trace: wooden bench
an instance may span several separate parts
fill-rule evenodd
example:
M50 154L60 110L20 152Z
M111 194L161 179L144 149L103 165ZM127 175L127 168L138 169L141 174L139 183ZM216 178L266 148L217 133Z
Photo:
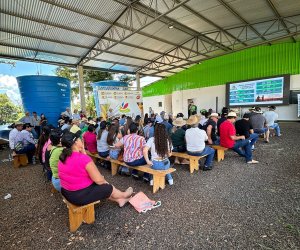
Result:
M173 168L170 168L166 170L155 170L150 167L152 166L147 165L139 166L135 167L127 165L126 163L118 160L104 158L99 156L98 154L92 154L88 152L87 153L88 155L95 159L97 158L100 159L111 162L111 173L113 176L116 175L120 166L124 166L129 168L132 169L146 173L153 175L153 193L156 193L160 188L163 189L165 188L165 176L170 173L171 173L177 170Z
M14 167L18 168L18 167L22 166L26 166L28 163L28 159L26 154L17 154L13 156L13 163Z
M229 149L224 147L223 147L219 145L208 145L217 151L217 160L219 163L222 159L223 161L225 156L225 151Z
M67 205L69 213L69 220L70 232L74 232L79 228L83 221L84 223L90 224L94 223L95 219L94 205L98 203L100 203L100 201L96 201L92 203L82 206L78 206L73 204L68 201L67 201L65 197L63 197L63 202Z
M195 169L196 170L199 170L199 159L206 157L208 155L200 156L193 156L186 154L188 153L176 152L172 152L172 156L178 157L181 158L188 159L190 162L189 166L190 168L190 173L193 173Z

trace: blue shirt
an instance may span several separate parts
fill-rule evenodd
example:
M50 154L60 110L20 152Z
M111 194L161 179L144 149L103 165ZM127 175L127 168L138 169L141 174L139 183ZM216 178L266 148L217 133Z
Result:
M26 130L22 130L20 133L19 132L15 138L15 146L18 142L22 142L24 146L26 146L30 144L35 144L35 143L32 133Z

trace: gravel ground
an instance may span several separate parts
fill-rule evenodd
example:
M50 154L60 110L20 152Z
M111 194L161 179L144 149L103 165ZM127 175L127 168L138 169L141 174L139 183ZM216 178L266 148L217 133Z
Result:
M241 157L232 152L226 152L224 161L220 163L215 162L214 169L208 172L199 171L191 175L186 166L174 166L177 170L173 175L175 184L171 187L167 185L165 189L153 195L151 187L141 181L137 181L129 177L119 176L111 177L109 170L101 170L109 182L122 189L132 185L135 191L143 191L149 198L162 201L162 206L144 214L138 214L130 205L120 208L108 201L101 202L95 209L96 221L91 225L83 224L76 233L70 233L68 227L68 212L59 194L51 194L49 185L43 176L40 165L30 166L14 170L10 163L2 162L0 169L0 249L142 249L296 249L300 249L300 171L299 166L300 158L299 149L300 123L281 123L283 137L272 137L269 144L259 141L253 157L261 162L256 165L246 165ZM7 151L0 151L0 160L7 158ZM13 196L5 201L4 196L9 193Z

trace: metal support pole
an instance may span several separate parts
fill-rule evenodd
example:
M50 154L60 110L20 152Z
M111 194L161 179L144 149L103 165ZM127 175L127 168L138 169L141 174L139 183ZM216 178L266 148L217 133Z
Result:
M81 106L81 110L85 112L86 110L85 96L84 89L83 72L83 66L78 66L77 70L78 70L79 87L80 101Z
M137 71L136 76L137 90L140 90L140 75Z

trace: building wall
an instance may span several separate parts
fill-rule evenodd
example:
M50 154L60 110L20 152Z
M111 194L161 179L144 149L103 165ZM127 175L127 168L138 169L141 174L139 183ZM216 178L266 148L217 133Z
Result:
M194 103L198 108L198 113L200 109L207 109L212 108L214 111L221 112L222 107L225 106L226 100L226 85L220 85L216 86L202 88L177 91L174 92L170 95L164 95L147 97L143 97L144 103L145 112L147 112L149 107L152 107L157 114L163 110L167 112L172 112L175 114L182 112L187 118L188 112L188 99L194 99ZM292 105L280 106L277 107L277 111L279 114L279 120L298 120L297 115L297 104L290 104ZM290 90L300 90L300 74L296 75L292 75L290 79ZM247 111L249 107L244 107L240 109L242 114ZM158 107L158 102L160 101L164 102L161 108ZM218 105L216 105L216 97L218 97ZM266 110L266 108L262 108L262 110Z

